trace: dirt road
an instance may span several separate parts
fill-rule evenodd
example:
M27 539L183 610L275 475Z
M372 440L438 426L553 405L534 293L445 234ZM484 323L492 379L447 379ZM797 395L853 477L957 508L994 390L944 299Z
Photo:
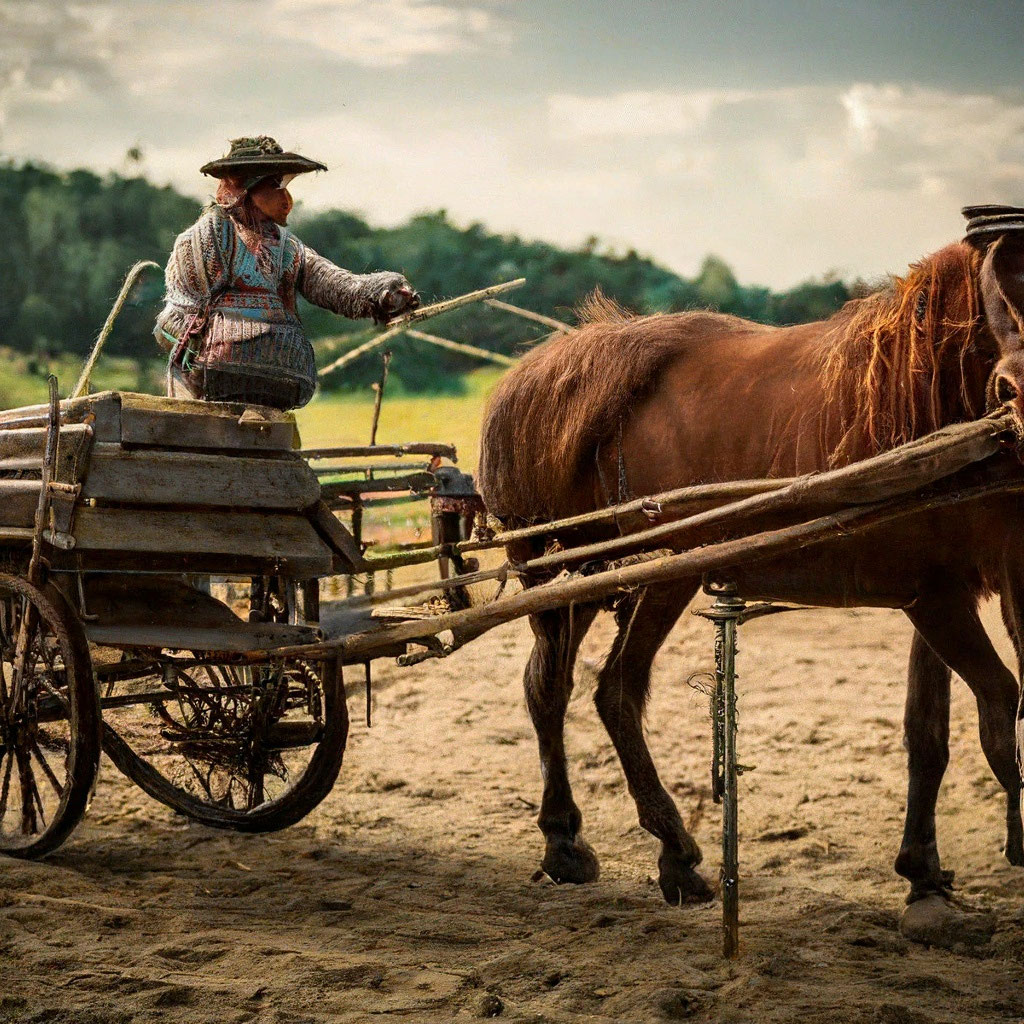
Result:
M1000 858L1002 796L979 752L974 706L962 684L954 690L951 763L940 804L940 844L967 897L995 911L1000 925L989 945L958 953L908 946L895 929L905 889L892 870L905 796L900 724L909 629L899 612L806 612L750 623L742 629L740 761L756 766L741 788L742 958L731 964L720 960L720 906L667 908L654 882L657 843L640 830L617 763L591 704L593 664L611 635L602 621L584 649L568 726L573 775L588 837L603 860L598 883L573 889L534 878L542 846L534 822L540 781L532 734L521 699L520 675L531 641L526 623L507 626L443 663L380 668L373 728L363 726L361 696L352 695L353 727L341 780L331 798L303 824L276 836L244 837L193 826L141 795L107 763L87 821L60 852L45 863L0 863L0 1021L106 1024L134 1021L202 1022L441 1021L496 1015L518 1021L876 1021L885 1024L1020 1020L1024 1015L1024 875ZM710 625L687 614L658 660L648 729L663 776L703 844L707 877L717 877L719 816L707 795L709 740L706 699L685 683L692 672L710 667Z

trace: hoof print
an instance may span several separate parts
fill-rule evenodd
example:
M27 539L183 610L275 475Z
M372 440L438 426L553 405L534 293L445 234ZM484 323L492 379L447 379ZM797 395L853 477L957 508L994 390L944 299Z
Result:
M975 946L989 943L995 929L995 919L991 913L975 910L937 894L933 894L909 904L904 911L899 927L902 935L909 940L931 946L949 949L961 945Z

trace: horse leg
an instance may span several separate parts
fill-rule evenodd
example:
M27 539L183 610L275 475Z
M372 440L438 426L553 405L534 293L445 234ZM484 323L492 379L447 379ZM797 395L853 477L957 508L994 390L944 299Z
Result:
M1018 665L1018 684L1024 683L1024 585L1018 582L1022 572L1015 570L1005 574L1001 595L1001 606L1004 622L1015 649ZM1010 862L1019 866L1024 865L1024 830L1021 826L1021 813L1024 809L1024 805L1018 801L1015 814L1008 806L1006 856ZM1024 694L1019 694L1016 716L1016 735L1018 770L1024 763Z
M676 805L660 781L643 732L643 715L649 692L650 671L654 656L700 585L694 582L649 588L621 601L616 612L618 631L606 663L601 670L595 698L596 707L619 756L641 826L663 843L659 861L659 885L666 901L674 905L713 899L712 890L694 868L703 858L697 843L685 828Z
M911 901L934 892L945 893L952 881L952 872L942 872L936 841L935 810L938 793L948 762L948 749L951 670L928 644L920 632L915 630L911 648L904 720L904 743L908 753L909 781L904 835L894 869L911 883Z
M906 613L934 652L968 684L977 702L981 745L990 766L1007 795L1007 831L1004 852L1010 862L1017 865L1024 864L1021 846L1021 825L1020 802L1021 780L1016 758L1015 730L1019 691L1017 682L998 656L979 618L976 599L965 593L922 596Z
M525 671L524 682L527 706L537 734L543 781L543 795L538 820L546 845L542 868L556 883L581 883L596 880L600 868L595 853L580 835L582 816L572 796L564 745L564 720L573 685L573 667L579 646L598 609L590 606L572 606L531 616L530 623L535 635L535 644Z

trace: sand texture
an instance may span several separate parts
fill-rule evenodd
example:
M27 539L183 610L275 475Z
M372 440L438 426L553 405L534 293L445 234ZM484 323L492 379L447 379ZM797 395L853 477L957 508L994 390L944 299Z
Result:
M306 1022L397 1020L428 1022L496 1016L515 1021L879 1022L886 1024L1024 1019L1024 873L1005 864L1000 852L1004 799L979 750L973 699L955 682L950 765L939 806L939 845L965 899L994 914L997 930L990 941L946 951L908 943L896 928L906 887L891 869L902 827L906 773L901 721L910 627L897 611L828 611L778 616L742 627L740 761L757 769L743 777L741 791L742 955L735 963L720 959L720 904L669 909L655 885L657 842L640 829L617 762L591 703L595 665L610 639L610 623L602 617L584 647L567 726L572 775L586 834L603 862L598 883L561 888L536 874L543 844L534 822L541 785L533 736L521 696L521 675L532 637L525 622L502 628L449 659L408 669L379 666L373 728L365 729L359 679L352 678L352 727L343 774L332 796L303 823L284 833L250 838L195 826L148 799L105 761L91 813L63 849L43 863L0 862L0 1021L111 1024L134 1021L300 1024ZM711 626L687 612L658 658L647 728L662 776L703 845L707 878L719 872L719 809L710 802L707 701L686 679L711 667ZM985 619L1010 657L994 608Z

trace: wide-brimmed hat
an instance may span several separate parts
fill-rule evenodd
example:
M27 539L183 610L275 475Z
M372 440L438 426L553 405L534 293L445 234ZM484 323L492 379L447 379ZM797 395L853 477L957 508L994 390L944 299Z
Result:
M200 168L201 173L220 178L227 176L244 179L247 188L268 175L292 176L312 171L327 170L324 164L292 152L285 152L273 138L265 135L244 137L231 140L229 152L225 156L209 162Z
M999 204L982 204L963 207L961 213L967 220L966 240L976 245L983 247L1001 235L1010 233L1019 234L1024 232L1024 208Z

